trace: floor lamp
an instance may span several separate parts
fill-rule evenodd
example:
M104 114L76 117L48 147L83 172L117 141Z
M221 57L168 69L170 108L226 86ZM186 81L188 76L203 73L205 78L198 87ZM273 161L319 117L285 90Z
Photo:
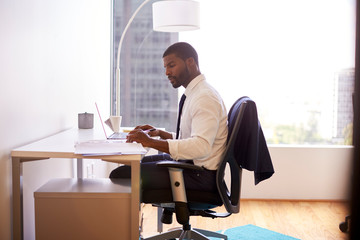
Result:
M191 0L166 0L154 2L152 6L153 14L153 27L154 31L169 32L176 32L194 30L199 29L199 24L200 20L199 13L199 2ZM115 113L110 114L113 115L120 116L120 57L122 44L125 36L130 25L138 13L150 0L145 0L135 11L129 20L125 27L120 39L117 54L115 87L116 97L116 104L115 102L116 109ZM111 90L111 95L113 94L113 90ZM113 100L113 96L111 96L111 101ZM113 88L114 84L111 85Z

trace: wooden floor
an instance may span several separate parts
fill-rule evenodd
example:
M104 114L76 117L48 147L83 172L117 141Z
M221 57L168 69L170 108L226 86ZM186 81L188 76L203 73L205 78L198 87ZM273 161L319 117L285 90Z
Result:
M339 229L339 223L345 220L345 216L349 214L348 208L346 203L339 202L295 201L253 200L242 200L240 208L240 213L231 215L227 218L219 219L212 219L200 217L191 217L190 222L193 227L216 231L243 225L251 224L287 235L304 240L344 240L348 239L348 234L342 233ZM142 210L143 214L143 230L142 235L145 237L157 234L157 209L149 205L144 205ZM174 216L172 225L164 224L164 231L179 226ZM217 208L216 212L226 212L221 208Z

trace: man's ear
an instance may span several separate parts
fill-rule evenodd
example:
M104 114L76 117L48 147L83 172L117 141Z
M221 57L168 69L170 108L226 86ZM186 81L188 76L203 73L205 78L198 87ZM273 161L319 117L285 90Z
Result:
M195 62L194 58L192 57L190 57L186 59L186 64L189 66L194 66Z

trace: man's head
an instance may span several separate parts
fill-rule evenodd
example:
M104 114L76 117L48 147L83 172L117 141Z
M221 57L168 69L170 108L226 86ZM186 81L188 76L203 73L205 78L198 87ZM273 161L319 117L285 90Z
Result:
M200 74L201 74L198 65L198 56L196 51L190 44L183 42L179 42L172 45L164 52L163 56L164 66L166 70L166 74L174 88L178 88L178 87L182 86L186 87L191 81L193 79Z
M176 56L180 58L184 61L189 58L193 58L194 59L197 66L199 66L198 59L198 55L195 49L189 44L185 42L179 42L172 45L167 48L163 55L163 58L171 54L175 54Z

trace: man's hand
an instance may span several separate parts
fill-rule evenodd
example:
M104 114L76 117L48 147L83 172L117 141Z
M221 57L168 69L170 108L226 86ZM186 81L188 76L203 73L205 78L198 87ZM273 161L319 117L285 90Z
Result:
M153 137L160 136L160 131L158 130L154 127L150 125L142 125L138 126L134 129L137 130L135 129L140 129L147 133L149 136Z
M135 129L128 133L127 138L127 142L134 142L141 143L144 147L148 147L151 140L150 136L147 134L147 130L145 130L145 131L140 128L135 128Z
M172 138L172 137L171 133L167 133L166 131L159 130L150 125L140 125L142 126L138 126L127 135L127 142L134 142L141 143L144 147L148 147L156 149L162 152L169 153L169 147L167 141L163 139L167 139ZM160 139L151 138L155 136L160 136Z

